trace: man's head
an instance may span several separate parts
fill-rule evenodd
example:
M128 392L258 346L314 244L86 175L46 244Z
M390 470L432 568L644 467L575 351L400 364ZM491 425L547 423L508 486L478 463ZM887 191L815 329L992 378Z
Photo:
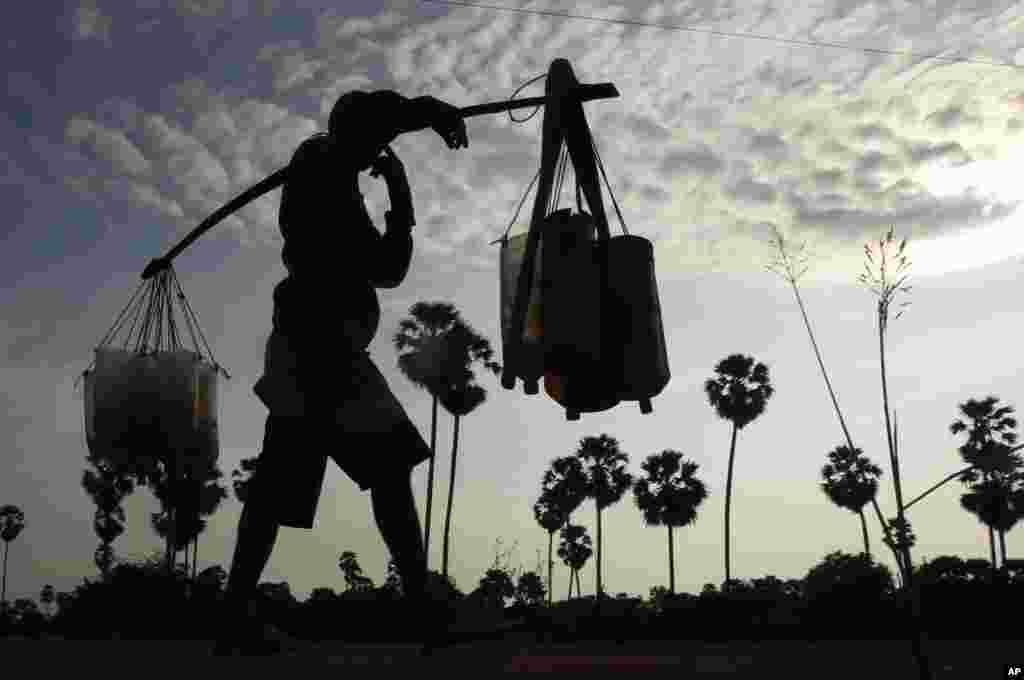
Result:
M357 171L367 170L383 149L391 140L384 133L381 127L380 113L375 111L370 93L359 91L350 91L340 96L331 111L328 123L328 131L333 147L340 158L353 165Z

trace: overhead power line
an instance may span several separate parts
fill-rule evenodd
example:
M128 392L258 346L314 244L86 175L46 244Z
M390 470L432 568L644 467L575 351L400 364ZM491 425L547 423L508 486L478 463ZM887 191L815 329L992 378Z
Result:
M418 0L424 2L522 13L601 22L685 31L728 37L752 39L815 47L825 47L900 56L907 56L946 61L956 63L969 63L989 66L1018 68L1022 67L1014 63L985 61L965 58L947 57L928 55L912 52L853 46L836 43L809 41L755 34L720 31L667 24L659 24L619 19L612 19L541 10L535 10L448 0Z

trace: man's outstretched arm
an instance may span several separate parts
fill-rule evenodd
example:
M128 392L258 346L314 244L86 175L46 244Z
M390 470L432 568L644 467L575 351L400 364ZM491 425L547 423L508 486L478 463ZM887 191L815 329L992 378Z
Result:
M461 118L458 108L431 96L424 96L413 98L407 98L391 90L379 90L370 94L381 103L381 109L388 112L383 116L388 120L388 143L401 134L431 128L440 134L450 148L467 147L468 143L464 123Z

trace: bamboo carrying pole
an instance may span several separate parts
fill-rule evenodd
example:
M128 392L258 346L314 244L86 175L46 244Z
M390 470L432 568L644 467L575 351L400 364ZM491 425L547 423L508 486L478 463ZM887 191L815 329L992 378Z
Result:
M287 166L276 171L217 210L207 218L164 256L151 260L142 273L142 279L146 280L170 266L171 261L199 237L222 220L254 200L282 185L287 179ZM459 109L460 118L497 113L523 108L542 106L548 102L547 96L480 104ZM619 93L613 83L583 84L576 83L572 90L572 94L579 102L618 97Z

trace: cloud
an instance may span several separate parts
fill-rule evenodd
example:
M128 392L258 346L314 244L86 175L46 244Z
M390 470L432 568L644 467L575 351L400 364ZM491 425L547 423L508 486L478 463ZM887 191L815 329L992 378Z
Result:
M749 147L751 152L772 160L782 160L788 157L788 146L778 132L773 131L766 133L756 133L752 136Z
M706 146L697 149L673 150L668 152L662 156L659 166L659 172L663 177L668 178L677 174L694 172L706 176L720 172L725 165L719 155Z
M389 31L406 22L408 18L403 14L393 10L384 12L373 17L355 17L333 8L323 12L317 17L316 26L316 32L317 44L320 48L330 50L337 48L339 44L348 43L357 38L364 38L379 33Z
M151 186L135 183L131 183L128 189L130 197L138 204L152 208L158 214L175 218L180 218L184 217L184 213L178 203L167 199L162 196Z
M342 91L388 88L410 97L428 94L461 106L507 98L530 78L545 73L553 56L568 57L582 82L615 82L621 98L588 103L585 110L616 196L628 196L625 217L631 229L658 239L659 266L690 266L667 245L692 239L693 225L708 225L708 242L731 233L730 249L750 238L751 225L771 223L797 233L814 231L837 249L892 222L925 238L955 228L988 224L1013 206L973 195L933 196L924 173L935 167L959 167L978 159L1004 159L1024 123L1019 88L1009 71L972 66L833 48L814 48L462 7L431 18L390 9L356 18L341 8L315 14L315 35L282 34L254 51L256 81L243 98L210 80L189 79L167 89L165 103L144 116L120 103L96 124L126 134L159 169L154 180L141 183L192 216L277 169L302 139L325 125L328 112ZM451 152L430 132L404 136L395 142L413 186L418 221L434 240L426 248L441 253L452 247L465 258L484 232L491 238L506 225L539 165L543 110L521 125L502 115L469 119L470 149ZM963 56L1015 59L1014 20L981 22L986 12L952 4L933 9L923 22L917 10L860 3L794 6L775 0L758 6L712 3L669 9L663 3L592 7L599 16L659 16L664 21L756 33ZM180 3L184 12L214 22L255 13L246 3ZM247 230L273 234L273 200L239 214ZM146 115L165 118L164 142L177 152L144 145ZM386 192L366 196L374 211L386 207ZM541 94L544 81L521 91L520 97ZM957 41L936 38L935 22ZM173 172L167 154L180 156Z
M854 171L861 174L874 174L881 171L898 172L903 169L903 163L897 158L875 151L870 151L858 158L854 166Z
M982 124L982 119L971 115L963 111L962 107L956 106L950 106L931 113L924 120L940 130L948 130L963 127L968 127L976 130Z
M115 171L135 175L149 174L151 164L134 144L121 132L108 129L89 120L75 117L69 121L66 131L68 139L75 144L86 144L99 156L115 167Z
M727 192L732 196L738 199L759 203L769 203L774 201L777 195L775 189L770 185L747 178L740 181L727 189Z
M963 148L959 142L952 141L940 144L932 144L928 142L918 143L911 143L906 146L906 154L910 161L919 166L933 163L937 165L952 166L959 166L973 161L971 155Z
M73 35L75 39L80 40L96 39L110 47L111 43L110 35L112 24L111 18L102 12L98 7L95 1L89 0L84 0L75 10L73 17Z

